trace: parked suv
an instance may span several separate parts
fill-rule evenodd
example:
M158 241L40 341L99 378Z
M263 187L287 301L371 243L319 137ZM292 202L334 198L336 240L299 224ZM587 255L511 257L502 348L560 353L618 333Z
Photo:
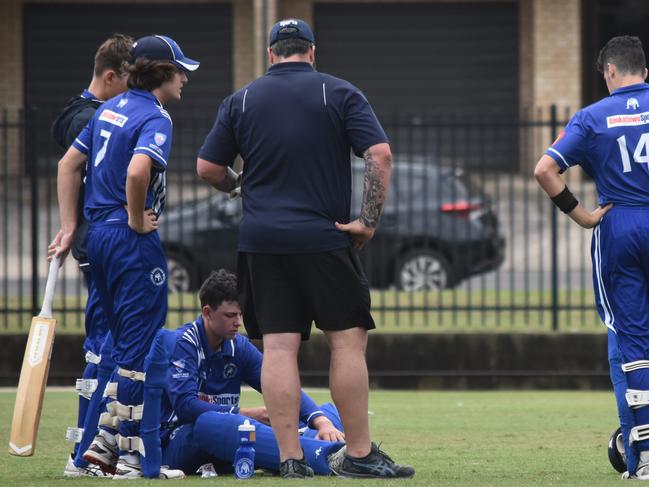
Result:
M396 287L403 290L416 291L453 287L469 276L497 269L503 261L505 240L499 233L497 216L492 211L489 198L472 184L459 170L418 162L394 162L390 190L377 231L373 239L360 254L371 287L378 288ZM226 195L220 193L190 204L184 204L167 212L161 227L161 238L168 258L169 270L169 287L172 292L195 290L212 269L223 267L234 271L236 267L236 253L239 221L241 217L241 200L229 200ZM359 215L362 196L364 163L356 161L352 165L353 186L351 212L352 218Z

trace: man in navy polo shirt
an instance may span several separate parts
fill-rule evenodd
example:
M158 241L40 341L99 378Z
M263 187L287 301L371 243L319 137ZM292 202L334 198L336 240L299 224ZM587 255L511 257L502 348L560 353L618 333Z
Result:
M609 355L610 371L616 397L628 464L626 476L649 480L649 259L649 151L649 86L645 81L647 75L646 60L641 41L637 37L619 36L611 39L601 50L597 62L598 70L602 73L611 96L576 112L560 136L536 164L535 175L540 185L557 206L581 227L594 228L591 248L595 297L600 317L609 330ZM561 174L574 165L580 165L596 183L600 207L590 212L582 207L566 186Z
M264 350L261 386L280 451L282 477L308 477L314 473L304 461L297 433L300 387L297 356L301 339L308 339L312 322L326 334L331 350L331 392L344 424L347 445L333 468L336 474L353 477L411 477L415 469L396 465L371 442L368 421L368 378L365 357L368 330L375 327L370 311L369 289L356 252L373 236L385 201L391 173L391 153L386 135L362 92L348 82L313 70L315 39L309 26L301 20L289 19L276 23L270 34L268 57L271 66L265 75L223 100L215 122L198 155L197 172L220 191L233 191L237 175L229 168L239 154L245 162L242 180L243 216L240 226L238 278L245 325L250 337L263 336ZM350 223L351 169L350 149L366 160L361 216Z

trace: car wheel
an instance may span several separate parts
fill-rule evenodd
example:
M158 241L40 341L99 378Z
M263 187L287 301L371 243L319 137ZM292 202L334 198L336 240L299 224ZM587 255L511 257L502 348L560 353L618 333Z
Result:
M170 293L181 293L193 291L194 277L194 272L188 259L176 253L168 252L167 254L168 276L168 289Z
M441 254L435 251L422 249L410 252L402 257L399 262L396 269L396 283L399 288L406 291L423 291L443 289L450 287L452 284L452 272L451 267L447 259Z

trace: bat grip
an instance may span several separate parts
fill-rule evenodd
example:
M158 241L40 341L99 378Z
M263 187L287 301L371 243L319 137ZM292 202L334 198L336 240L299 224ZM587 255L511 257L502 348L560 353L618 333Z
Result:
M60 261L59 257L53 257L50 263L44 298L42 308L39 314L39 316L46 318L52 318L52 308L54 293L55 292L58 270L60 266Z

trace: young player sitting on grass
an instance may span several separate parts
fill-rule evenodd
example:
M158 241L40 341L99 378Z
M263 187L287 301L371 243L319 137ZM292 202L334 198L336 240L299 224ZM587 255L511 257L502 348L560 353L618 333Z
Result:
M163 400L161 420L162 464L189 474L197 471L202 464L213 463L219 471L231 471L235 452L239 445L238 426L248 419L256 426L255 466L277 471L281 469L279 451L265 407L239 408L240 391L242 381L261 393L261 377L262 355L247 337L237 334L242 322L242 312L238 302L236 277L224 270L212 272L199 290L201 313L194 322L185 324L175 332L175 343L170 359L166 382L167 398ZM300 442L308 462L316 474L330 474L327 457L343 446L344 436L340 418L334 406L329 404L319 407L303 391L300 412L301 425L304 429Z

